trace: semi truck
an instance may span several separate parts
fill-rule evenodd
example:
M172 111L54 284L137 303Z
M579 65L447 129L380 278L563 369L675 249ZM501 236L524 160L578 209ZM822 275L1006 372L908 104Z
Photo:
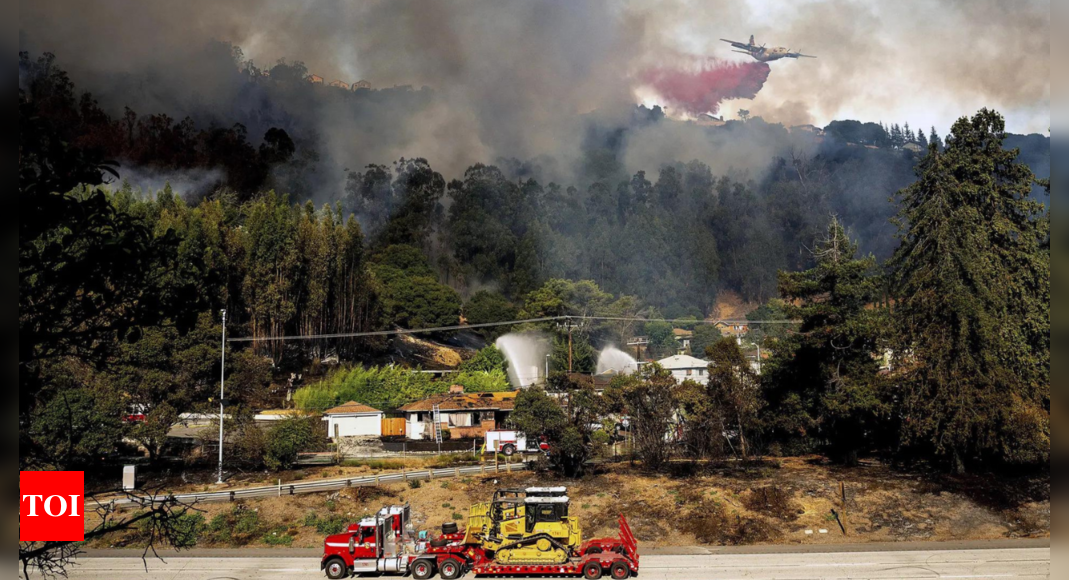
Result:
M521 490L499 490L490 502L473 506L466 531L454 523L443 524L441 535L428 542L426 534L415 535L409 522L409 506L391 506L349 528L346 533L326 538L322 567L330 580L340 580L356 574L401 575L411 574L416 580L426 580L438 575L444 580L454 580L470 572L479 577L527 576L579 577L595 580L608 576L614 580L626 580L640 571L637 542L625 517L621 515L618 521L620 532L618 537L583 541L578 519L569 515L569 499L564 488L530 488Z

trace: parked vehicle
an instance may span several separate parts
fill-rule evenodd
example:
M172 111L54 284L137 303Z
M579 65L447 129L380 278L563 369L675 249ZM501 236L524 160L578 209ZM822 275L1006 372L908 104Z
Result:
M537 441L528 439L524 433L513 430L495 430L486 432L485 452L489 454L499 453L509 457L519 453L549 453L549 448L548 440L543 436L539 437Z

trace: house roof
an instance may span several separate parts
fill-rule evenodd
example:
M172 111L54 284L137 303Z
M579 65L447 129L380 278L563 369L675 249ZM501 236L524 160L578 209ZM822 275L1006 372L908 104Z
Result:
M660 366L667 370L696 369L700 368L703 369L708 367L710 362L686 355L677 355L658 361Z
M517 392L504 392L498 393L445 394L433 397L404 406L399 410L405 412L431 412L434 406L438 405L440 410L444 412L469 410L474 411L510 411L514 409Z
M352 401L335 408L327 410L324 414L328 415L369 414L379 414L381 411L359 403Z
M693 336L693 332L689 330L681 329L673 329L673 333L676 337L681 338L689 338Z

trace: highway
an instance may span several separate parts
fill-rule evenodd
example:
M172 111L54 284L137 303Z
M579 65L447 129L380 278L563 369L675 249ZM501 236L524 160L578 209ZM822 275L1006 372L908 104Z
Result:
M656 554L644 556L641 563L641 580L818 580L1043 579L1050 578L1051 552L1049 546L1039 547L985 549L801 553L751 553L733 553L701 554L707 550L696 549L681 555ZM149 559L146 566L139 558L96 557L81 559L70 575L71 580L308 580L325 578L315 557L213 557L209 555L204 557L168 557L165 562Z

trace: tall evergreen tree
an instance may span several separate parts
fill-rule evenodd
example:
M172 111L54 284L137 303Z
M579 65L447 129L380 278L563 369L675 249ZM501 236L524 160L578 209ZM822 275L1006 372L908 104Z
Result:
M904 443L929 446L936 453L949 459L956 473L964 470L969 459L994 458L1010 462L1050 461L1049 421L1050 279L1049 254L1041 249L1049 233L1043 205L1030 198L1035 179L1028 167L1017 161L1018 151L1004 151L1005 122L998 113L984 109L971 119L962 118L954 126L944 154L932 153L920 164L920 181L900 193L899 227L902 244L891 262L893 291L896 299L896 349Z
M904 133L901 127L897 123L891 127L890 135L891 137L891 143L894 148L901 148L906 142Z
M938 151L942 151L944 147L944 144L935 127L933 126L930 133L929 137L930 145L935 146Z
M918 144L925 150L927 150L929 146L929 142L927 137L922 129L918 129L917 135L916 139Z
M851 241L837 219L833 219L815 250L816 267L808 271L780 274L780 293L785 302L788 318L802 321L799 332L789 335L776 350L765 377L772 407L767 420L776 431L788 438L806 433L822 439L837 458L849 464L856 464L860 453L872 445L882 407L878 394L878 364L873 356L879 351L880 329L884 326L885 312L870 308L880 296L881 280L876 274L876 259L871 256L858 258L858 245Z

